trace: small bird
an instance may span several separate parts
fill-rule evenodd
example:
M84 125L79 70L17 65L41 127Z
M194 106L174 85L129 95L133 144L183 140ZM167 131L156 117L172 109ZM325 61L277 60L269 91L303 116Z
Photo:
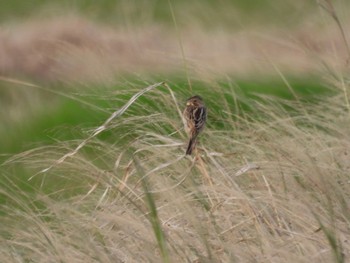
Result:
M207 111L203 101L201 97L196 95L189 98L186 103L186 106L183 112L184 123L185 125L185 130L189 135L190 138L186 152L186 155L191 155L196 143L197 138L198 134L202 131L205 125L207 117Z

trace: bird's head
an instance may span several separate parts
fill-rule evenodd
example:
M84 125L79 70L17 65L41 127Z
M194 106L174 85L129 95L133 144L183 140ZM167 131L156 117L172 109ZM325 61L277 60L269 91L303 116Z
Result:
M187 106L194 106L203 105L203 101L201 97L197 95L195 96L193 96L188 99L186 103Z

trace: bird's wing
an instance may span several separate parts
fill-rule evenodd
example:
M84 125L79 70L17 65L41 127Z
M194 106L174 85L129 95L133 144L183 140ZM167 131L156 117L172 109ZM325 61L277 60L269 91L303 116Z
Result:
M203 128L206 121L207 115L206 108L204 107L197 107L193 112L193 117L195 124L196 129L199 130Z

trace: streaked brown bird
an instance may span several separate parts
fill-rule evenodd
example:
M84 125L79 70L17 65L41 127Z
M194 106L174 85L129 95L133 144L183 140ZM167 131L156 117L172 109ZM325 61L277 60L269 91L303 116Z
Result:
M204 127L206 122L207 116L207 110L201 97L196 95L196 96L191 97L187 100L185 109L184 110L183 115L185 126L185 130L189 135L190 138L186 152L186 155L191 155L196 145L197 137Z

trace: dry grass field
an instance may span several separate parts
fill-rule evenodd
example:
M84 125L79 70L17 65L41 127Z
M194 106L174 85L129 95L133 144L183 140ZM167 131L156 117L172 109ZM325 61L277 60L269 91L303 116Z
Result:
M2 105L0 133L3 146L0 157L0 262L211 262L350 262L350 133L349 70L347 62L349 52L346 32L349 27L344 3L324 0L314 4L318 11L301 13L301 21L291 28L272 19L267 27L259 26L259 16L255 16L256 22L232 29L227 25L207 28L204 20L192 18L191 26L185 26L175 18L189 17L190 11L179 14L179 5L172 8L176 17L165 26L158 26L150 17L145 26L112 26L105 22L97 22L83 14L60 15L55 18L30 17L26 23L2 21L0 36L0 101ZM193 156L185 156L187 136L184 130L181 115L186 99L193 93L202 95L208 108L208 122ZM266 83L249 94L242 92L241 78L247 83L266 78L276 78L288 96L280 96L277 90L271 93ZM61 122L60 129L49 132L51 140L36 137L44 129L58 129L38 123L39 116L44 124ZM312 82L306 82L310 75L322 84L323 91L305 95ZM306 79L296 90L292 78ZM296 1L289 5L299 12L304 6ZM15 141L25 141L27 145L18 146ZM69 133L69 138L62 137L63 132ZM176 21L178 28L169 29Z

